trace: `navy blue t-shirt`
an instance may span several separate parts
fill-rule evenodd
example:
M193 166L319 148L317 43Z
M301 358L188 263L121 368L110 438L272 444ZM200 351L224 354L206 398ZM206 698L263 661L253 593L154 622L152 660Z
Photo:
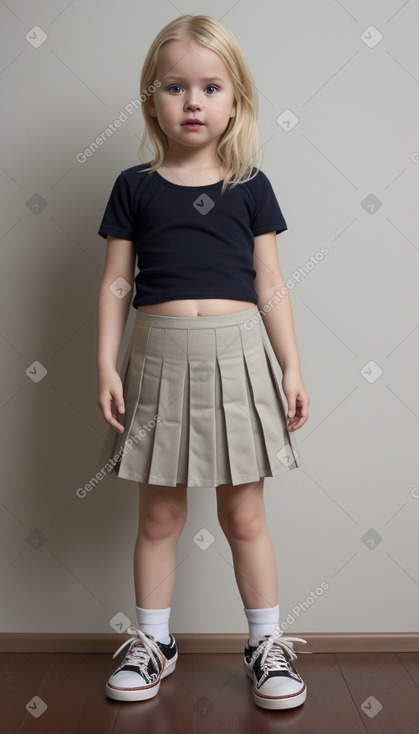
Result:
M273 231L280 233L288 228L270 182L260 169L254 178L227 190L221 195L222 181L202 186L183 186L168 181L156 171L149 173L144 172L150 163L136 165L124 170L116 178L98 233L105 238L109 235L135 242L139 272L135 279L136 291L132 304L134 308L143 305L178 299L193 299L218 298L248 301L257 304L258 296L253 284L256 273L253 266L254 236Z

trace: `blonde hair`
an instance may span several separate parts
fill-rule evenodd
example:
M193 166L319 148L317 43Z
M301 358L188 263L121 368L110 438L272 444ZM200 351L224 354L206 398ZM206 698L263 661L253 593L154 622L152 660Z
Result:
M182 15L169 23L159 32L151 45L144 62L141 74L140 93L151 88L156 81L156 75L159 51L163 44L172 40L182 40L189 37L201 45L217 53L231 75L234 92L236 113L230 119L226 129L218 140L216 152L217 159L224 172L222 194L226 188L251 179L256 175L263 161L262 146L257 126L258 99L255 85L248 67L237 41L232 33L216 19L201 15ZM161 129L157 119L150 114L148 105L144 102L142 109L145 125L139 152L144 151L149 137L155 154L150 167L144 170L150 173L162 165L168 146L167 136Z

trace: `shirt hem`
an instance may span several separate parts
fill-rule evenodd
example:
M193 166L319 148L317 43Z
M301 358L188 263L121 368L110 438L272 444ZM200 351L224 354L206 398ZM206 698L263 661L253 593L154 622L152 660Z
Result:
M117 230L111 227L107 227L106 230L100 229L97 233L102 237L106 239L107 235L118 237L132 241L134 241L134 239L131 235L126 233L122 233L121 230Z
M262 234L265 234L269 232L274 231L278 234L284 232L282 231L287 231L287 227L283 227L282 223L277 222L271 224L263 225L263 227L261 231L257 230L253 234L254 237L258 236Z

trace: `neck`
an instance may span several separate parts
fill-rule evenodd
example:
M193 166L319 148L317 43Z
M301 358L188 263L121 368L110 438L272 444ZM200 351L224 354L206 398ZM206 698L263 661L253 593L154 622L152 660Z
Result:
M164 165L168 167L187 169L191 170L214 169L220 169L220 165L216 156L216 146L201 148L193 148L174 144L170 140L170 145L164 159Z

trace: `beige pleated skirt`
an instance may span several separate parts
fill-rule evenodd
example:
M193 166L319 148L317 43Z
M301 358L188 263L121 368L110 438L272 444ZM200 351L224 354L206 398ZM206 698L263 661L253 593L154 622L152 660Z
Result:
M122 435L110 426L99 459L103 471L115 471L120 478L162 486L174 486L182 482L191 487L213 487L228 483L236 485L278 475L302 465L301 454L294 434L287 431L287 402L275 370L281 368L268 351L269 340L256 306L236 313L206 317L174 317L138 311L121 372L125 410L117 419L125 426Z

